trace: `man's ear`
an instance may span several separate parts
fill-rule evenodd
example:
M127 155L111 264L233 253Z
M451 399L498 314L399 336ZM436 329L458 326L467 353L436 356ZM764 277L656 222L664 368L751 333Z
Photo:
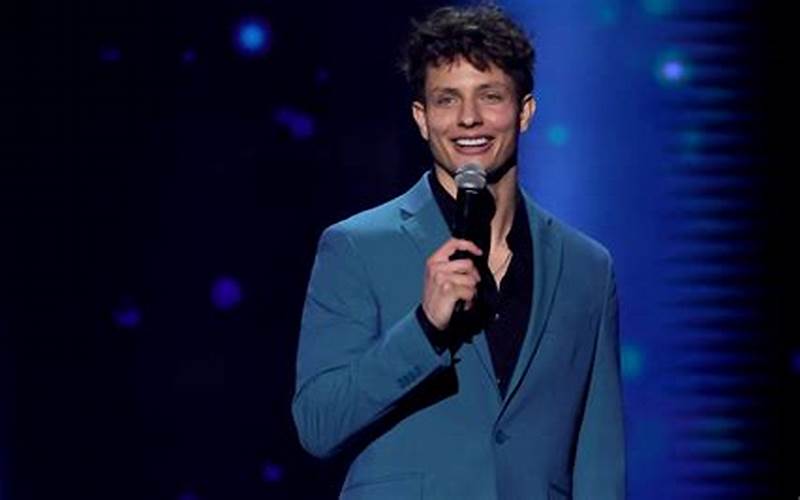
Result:
M418 127L420 133L424 140L428 141L429 137L427 123L425 113L425 105L421 102L415 100L412 104L412 114L415 121Z
M536 107L536 102L531 94L528 94L523 97L520 110L520 131L525 132L528 128L530 124L532 118L535 113Z

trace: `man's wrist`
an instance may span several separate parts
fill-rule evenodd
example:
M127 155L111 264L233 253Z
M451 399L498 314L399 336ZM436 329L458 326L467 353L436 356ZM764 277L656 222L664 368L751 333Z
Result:
M430 321L421 304L416 307L416 317L423 331L437 354L442 354L449 346L449 336L446 331L440 330Z

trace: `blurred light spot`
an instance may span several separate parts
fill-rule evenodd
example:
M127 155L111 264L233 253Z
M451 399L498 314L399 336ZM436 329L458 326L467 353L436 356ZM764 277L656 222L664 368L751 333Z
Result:
M641 351L637 348L629 345L623 345L621 349L621 366L623 378L627 379L636 378L641 375L643 364Z
M227 276L220 276L214 283L212 287L211 294L212 303L220 310L230 310L238 306L242 299L242 291L238 281L231 277Z
M662 67L662 74L666 80L677 81L682 79L685 75L685 69L683 65L680 61L666 61Z
M313 117L309 114L287 107L277 109L274 115L275 122L287 128L294 138L300 140L307 139L314 135L315 125Z
M673 0L643 0L643 7L645 11L650 14L657 15L665 15L671 13L673 9L674 5Z
M194 63L197 59L197 54L194 50L190 49L188 49L182 53L181 59L184 64L189 64Z
M133 304L131 300L126 298L122 300L122 303L116 308L112 312L113 319L116 325L122 328L129 329L137 327L141 322L141 312L137 306Z
M235 44L239 53L246 56L253 57L262 55L269 51L271 47L271 31L267 22L263 19L250 17L242 20L237 25L235 29Z
M701 132L697 130L686 130L681 133L681 142L684 147L692 150L696 149L701 146L703 141L702 139L703 137Z
M185 492L180 494L177 498L177 500L200 500L199 496L192 492Z
M618 20L619 16L618 10L609 5L605 4L600 6L598 13L600 23L607 26L615 24Z
M671 51L664 54L658 59L655 70L657 79L664 85L677 85L686 82L690 77L691 70L689 64L681 54Z
M265 482L272 483L279 482L283 479L284 475L284 470L282 466L276 464L270 463L266 463L263 468L262 473L262 478Z
M547 136L550 143L556 146L562 146L567 143L569 138L569 134L567 128L561 125L554 125L549 127L547 131Z
M792 369L795 375L800 375L800 350L797 351L795 351L793 356L792 363Z
M319 68L316 73L315 76L316 83L319 85L323 85L329 82L330 78L329 70L323 68Z
M117 62L121 59L122 55L120 49L115 47L103 47L100 49L99 56L100 60L105 63L110 63Z

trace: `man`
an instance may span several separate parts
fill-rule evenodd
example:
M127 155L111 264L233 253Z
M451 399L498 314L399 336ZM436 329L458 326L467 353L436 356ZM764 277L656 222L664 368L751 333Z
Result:
M411 113L433 155L434 167L406 194L328 228L321 237L304 308L297 363L297 386L292 410L302 445L311 453L322 458L347 450L354 458L340 496L344 499L616 499L624 497L624 455L619 368L616 292L611 257L603 247L542 210L518 187L517 148L519 134L527 129L535 110L532 70L534 51L524 33L496 7L439 8L412 31L403 66L416 94ZM478 164L486 174L494 206L490 208L490 242L481 249L473 242L451 238L449 228L456 207L454 173L465 164ZM458 250L475 257L450 260ZM453 314L460 301L465 311Z

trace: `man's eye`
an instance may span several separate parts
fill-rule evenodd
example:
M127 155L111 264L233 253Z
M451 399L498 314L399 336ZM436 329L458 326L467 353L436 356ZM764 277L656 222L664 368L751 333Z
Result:
M435 101L437 105L449 105L454 103L456 99L452 96L439 96Z
M490 94L485 94L484 98L488 101L491 102L500 102L503 100L503 96L501 94L495 93L488 93Z

